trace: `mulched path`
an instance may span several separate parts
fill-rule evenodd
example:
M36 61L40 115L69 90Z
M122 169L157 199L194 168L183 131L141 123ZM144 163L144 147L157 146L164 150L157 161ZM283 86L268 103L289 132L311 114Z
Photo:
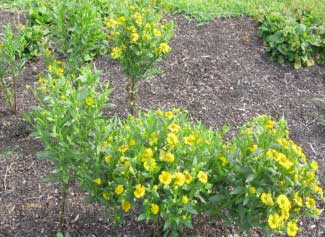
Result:
M317 66L296 71L291 65L280 66L272 62L266 53L262 42L257 36L257 26L253 19L247 18L218 19L206 25L199 25L181 16L171 16L177 25L176 38L172 43L173 52L160 63L160 74L153 79L141 82L138 103L142 110L158 108L165 109L177 107L189 110L192 117L214 128L221 128L225 124L235 127L249 120L257 114L268 114L277 119L283 117L288 120L291 138L304 148L307 157L318 160L320 167L319 175L324 189L325 187L325 66ZM58 227L58 201L59 195L57 185L49 182L46 177L53 171L50 161L36 159L36 152L42 149L41 144L30 137L31 129L20 116L11 116L0 112L0 236L54 236ZM115 227L105 221L102 207L87 204L83 201L85 196L74 187L70 191L66 216L70 236L151 236L153 228L150 224L136 221L134 215L130 214L120 226ZM101 57L95 61L95 66L103 72L103 80L109 80L113 89L110 101L113 107L107 112L122 117L126 116L126 79L122 74L117 63L105 57ZM236 232L233 228L224 228L220 222L209 221L202 217L197 219L194 231L186 231L186 235L197 236L262 236L258 230L245 234ZM44 69L44 64L40 61L28 65L19 89L19 112L29 111L34 102L31 93L25 90L26 85L32 85L37 74ZM303 230L298 236L325 236L325 216L324 211L319 220L300 220ZM0 15L0 30L2 25L14 16L3 11ZM0 97L0 111L4 111L4 104ZM325 209L325 204L320 202L319 207Z

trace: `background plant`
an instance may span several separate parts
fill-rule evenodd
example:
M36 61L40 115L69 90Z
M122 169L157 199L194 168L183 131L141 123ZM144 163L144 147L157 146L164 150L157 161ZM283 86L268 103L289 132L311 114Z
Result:
M211 188L210 179L221 179L222 173L214 174L208 169L207 162L215 159L222 144L222 135L207 129L201 124L196 125L191 123L186 114L177 110L164 112L156 111L140 114L136 117L130 117L115 127L115 132L111 133L101 147L101 154L91 168L85 167L84 175L81 175L81 182L85 189L92 194L93 200L105 206L114 213L114 221L120 221L121 213L136 210L139 220L158 222L161 218L164 222L163 228L167 236L180 234L185 227L192 228L192 217L200 213L200 203L204 202ZM214 163L216 169L223 166L222 161L218 160Z
M118 5L106 20L106 26L109 39L111 42L111 50L110 54L112 58L117 60L121 63L123 71L125 72L128 77L128 86L127 86L129 106L129 111L131 114L135 114L135 105L137 90L137 85L138 81L146 78L146 76L154 64L157 60L171 51L171 49L168 43L172 36L173 24L172 22L162 22L162 15L154 8L154 4L149 4L148 1L125 1L121 9Z
M301 216L317 217L321 212L317 207L316 201L320 200L324 201L322 189L316 176L318 168L317 162L313 160L308 162L301 148L288 138L288 129L286 121L282 119L278 122L273 121L269 116L259 116L241 128L241 135L234 137L230 143L225 146L229 168L226 176L224 180L226 189L220 189L219 182L214 188L215 195L211 195L209 207L219 207L217 208L210 208L209 212L218 216L229 216L228 224L234 224L246 230L256 227L262 227L266 234L286 232L290 236L294 236L299 232L298 221ZM227 209L226 213L221 211Z
M68 59L67 63L69 64L71 69L78 69L83 63L91 61L96 56L103 53L106 48L105 43L105 32L104 34L100 13L97 12L97 8L91 1L85 0L73 0L71 1L56 1L51 14L54 14L49 17L52 21L50 28L52 47L59 51L62 55L64 57Z
M320 63L325 63L322 55L324 50L325 27L320 16L313 11L304 9L306 10L299 10L292 15L279 12L266 13L259 21L261 25L259 31L260 36L262 37L273 59L281 64L287 61L294 63L295 68L299 69L302 65L311 66L315 64L315 62Z
M11 113L17 113L17 104L16 100L17 94L17 89L19 80L26 61L23 55L23 51L25 47L26 43L25 39L19 34L15 35L10 25L7 25L4 32L2 42L0 42L0 88L6 104Z
M37 100L37 106L26 118L33 124L35 132L34 136L44 144L44 151L38 153L39 157L51 160L54 164L55 170L53 176L54 180L60 183L62 190L62 194L63 198L61 206L61 213L60 222L63 226L64 220L64 210L69 184L75 179L78 168L81 163L93 162L94 157L97 155L97 149L101 143L102 139L106 138L108 126L102 114L102 110L107 107L107 99L110 89L106 86L102 86L100 82L98 73L94 73L88 68L82 68L80 76L70 75L66 75L62 62L55 60L48 68L48 76L45 78L41 76L35 86L35 96Z

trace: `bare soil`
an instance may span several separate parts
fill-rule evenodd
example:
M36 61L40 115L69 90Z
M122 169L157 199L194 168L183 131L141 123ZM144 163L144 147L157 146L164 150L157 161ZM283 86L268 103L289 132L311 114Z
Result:
M218 19L205 25L199 25L181 16L171 16L177 25L176 38L171 44L173 52L159 64L160 74L151 80L140 82L138 104L141 110L160 108L165 109L176 107L189 110L192 118L215 128L221 128L225 123L235 128L258 114L268 114L277 119L283 117L288 120L291 138L302 147L309 158L318 160L320 167L319 175L321 186L325 187L325 65L296 70L290 65L280 65L273 63L266 53L262 42L257 36L257 26L253 19L243 17L239 18ZM53 168L51 162L36 158L36 153L42 149L42 144L31 138L31 127L22 119L22 114L31 110L34 102L31 92L24 88L28 85L32 85L38 73L45 69L41 61L28 63L20 84L18 97L19 115L7 115L0 93L0 236L34 237L39 236L55 236L58 227L59 197L58 186L47 179ZM70 236L151 236L154 228L149 224L137 221L132 213L127 216L125 221L120 226L114 226L104 218L103 208L95 205L85 204L84 199L86 194L79 192L76 187L72 187L69 194L68 207L66 215L67 227ZM107 113L123 117L127 114L126 91L126 79L117 63L105 57L100 57L93 64L102 71L103 80L109 80L113 90L110 100L113 106ZM258 230L248 233L239 233L233 228L224 228L221 222L210 221L203 217L195 219L196 224L194 230L184 232L188 236L262 236ZM325 214L323 210L320 220L301 219L302 232L298 236L325 236ZM0 32L5 23L14 19L14 14L0 11ZM325 203L319 203L319 207L324 210Z

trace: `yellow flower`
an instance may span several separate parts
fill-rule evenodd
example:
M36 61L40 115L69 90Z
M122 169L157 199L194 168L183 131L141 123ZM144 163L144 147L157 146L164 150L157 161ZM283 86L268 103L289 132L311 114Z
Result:
M294 193L293 198L294 202L299 206L301 206L299 207L303 206L303 203L302 198L297 194L299 193Z
M137 12L134 14L134 16L136 20L135 19L136 24L141 25L142 23L143 18L141 14Z
M315 160L312 160L310 164L311 168L315 171L317 171L319 169L318 164Z
M184 174L180 172L176 172L174 175L175 183L177 186L183 186L185 182L186 178Z
M289 220L290 214L290 209L281 209L281 217L285 222L288 218Z
M119 152L124 153L128 150L128 146L127 145L123 145L119 147L118 150Z
M41 77L40 77L38 81L38 82L42 84L43 83L45 82L45 78Z
M250 152L252 152L252 153L256 151L258 147L255 143L253 146L249 147Z
M118 185L115 189L115 193L118 195L120 195L124 192L124 188L123 185Z
M175 133L179 131L180 130L180 126L178 126L178 125L174 123L172 124L168 127L169 131Z
M317 193L322 197L323 197L323 191L321 187L316 184L314 184L313 187L314 192Z
M153 32L156 37L160 37L162 35L160 30L156 29L154 29Z
M174 116L173 112L169 111L168 111L164 113L164 116L168 118L168 119L172 119Z
M136 6L132 5L131 7L130 5L130 10L135 11L136 10Z
M143 197L145 194L145 190L146 192L145 186L144 186L140 184L136 185L134 193L134 196L139 199Z
M262 193L261 195L261 199L262 203L266 205L267 206L273 206L274 204L272 197L272 194L270 193Z
M139 35L136 33L131 33L130 38L131 41L134 42L138 41L139 39Z
M124 23L126 20L127 19L123 16L121 16L117 18L117 22L120 24Z
M278 140L277 138L277 143L278 143L285 148L288 146L288 141L287 140L283 138L279 138Z
M306 206L310 209L314 209L316 207L316 203L314 199L309 197L307 197L305 202Z
M283 209L289 209L291 208L291 204L289 200L286 195L281 194L281 195L278 196L276 201L280 208Z
M64 72L64 69L62 68L57 68L56 70L56 74L60 76L62 76Z
M192 146L196 139L197 138L193 135L189 136L184 137L184 143L187 145Z
M219 156L219 160L222 162L222 166L226 166L228 164L228 160L223 156L221 156L220 158Z
M119 58L121 55L122 49L118 47L115 47L112 49L111 56L114 60L115 59Z
M105 200L109 200L109 194L106 192L105 191L102 195L103 199Z
M285 155L282 153L278 152L275 154L275 158L279 163L281 165L286 169L288 170L289 169L294 165L291 161L289 161Z
M107 20L106 21L106 27L109 28L114 28L117 24L118 26L119 22L113 19L109 19Z
M91 97L87 97L86 99L86 103L89 107L90 106L94 104L94 99Z
M122 208L124 212L128 212L131 207L131 203L127 201L123 201L122 204Z
M265 125L266 128L271 129L274 127L275 122L271 120L268 120Z
M296 236L297 233L299 229L296 222L294 222L290 221L289 223L288 221L287 228L287 232L288 236Z
M172 179L172 175L167 171L163 171L159 176L159 180L161 184L162 183L164 185L169 185L171 183Z
M277 229L279 226L281 219L279 215L275 213L276 214L270 214L268 218L268 224L271 229Z
M167 137L167 141L170 145L175 146L177 145L179 141L178 138L175 133L168 133Z
M166 54L170 52L171 51L171 47L166 43L160 43L159 47L157 49L158 54Z
M93 181L98 185L101 185L102 183L102 182L101 178L97 178Z
M208 177L206 173L202 171L199 171L198 175L197 176L200 182L204 184L206 184L208 181Z
M168 152L162 151L160 153L160 160L171 163L174 162L175 158L173 154Z
M151 205L151 212L155 215L159 213L159 209L161 209L158 207L160 206L154 203Z
M157 143L158 142L158 138L157 134L153 132L153 133L150 134L149 141L153 143Z
M146 148L143 154L144 159L145 158L149 158L153 157L153 152L151 148Z
M184 205L188 204L189 200L189 199L185 194L183 197L182 195L182 200L181 200L183 204L186 204Z
M146 170L148 171L156 168L157 166L156 161L154 159L150 158L146 158L143 163L143 165L145 169Z
M188 171L184 171L185 178L185 182L186 184L190 184L192 181L192 176Z

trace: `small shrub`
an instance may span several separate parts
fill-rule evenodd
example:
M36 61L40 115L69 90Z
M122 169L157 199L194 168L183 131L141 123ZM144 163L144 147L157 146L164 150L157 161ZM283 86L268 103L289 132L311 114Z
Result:
M0 42L0 88L6 104L11 113L17 113L17 104L16 100L17 94L17 89L20 77L26 61L23 55L23 51L25 47L26 43L25 39L19 34L15 36L14 32L12 30L10 25L6 25L4 34L2 42Z
M197 215L200 211L200 205L208 195L211 190L211 180L221 179L224 173L212 173L208 166L210 161L215 164L214 168L220 170L224 169L222 161L216 159L220 154L222 143L222 135L207 129L202 125L195 125L190 122L186 114L176 110L167 112L158 111L141 114L137 117L129 117L108 136L106 142L101 145L101 154L91 167L86 167L84 173L81 177L81 182L85 189L92 194L94 200L112 210L114 214L115 221L120 221L121 213L135 210L139 220L158 222L162 218L164 222L163 228L167 235L180 233L185 227L192 228L192 217Z
M285 232L290 236L295 236L299 230L298 223L299 218L303 216L316 217L321 214L316 205L316 200L323 200L323 192L316 175L318 168L317 162L313 160L308 162L301 148L288 138L288 128L285 120L281 120L277 123L267 116L260 116L243 126L241 130L241 135L234 137L232 141L226 146L229 169L223 182L220 189L220 183L216 183L213 188L213 194L210 199L209 212L222 218L229 217L228 223L233 223L245 230L255 227L262 227L266 234L279 233ZM228 210L225 212L219 212L224 209ZM219 172L216 169L212 173ZM219 207L215 209L210 207Z
M308 66L312 66L316 63L325 63L323 54L324 50L325 33L325 26L319 16L315 14L310 10L304 10L299 13L291 14L286 14L278 12L266 13L259 19L260 25L259 34L263 39L273 59L282 64L286 61L293 63L295 68L298 69L303 65Z
M121 63L123 70L128 76L129 111L132 115L135 113L135 103L137 91L137 82L142 79L144 79L154 64L157 60L171 51L171 49L168 43L172 36L173 22L163 23L161 14L154 7L155 5L146 1L126 1L122 8L118 7L111 13L110 17L106 19L106 27L108 32L108 36L111 41L111 50L110 54L112 58L117 60Z
M44 146L44 151L38 153L39 157L51 160L54 164L55 170L53 178L61 184L63 196L61 212L61 225L63 221L64 207L68 188L70 183L75 179L77 170L81 163L92 162L97 153L97 149L102 142L100 141L107 137L107 130L108 126L102 114L102 110L106 107L107 98L110 91L108 87L102 87L100 83L98 73L94 73L88 68L82 69L80 76L76 78L74 75L65 75L62 62L56 60L56 63L49 66L49 75L45 78L41 76L35 86L35 96L37 100L37 107L27 117L34 127L36 139L40 140Z
M58 50L64 57L68 59L69 68L75 69L79 68L84 63L92 60L96 56L101 54L106 50L105 41L105 34L103 30L101 17L97 10L96 6L91 3L91 1L85 0L74 0L70 1L57 1L51 14L52 23L50 27L50 37L54 48Z

